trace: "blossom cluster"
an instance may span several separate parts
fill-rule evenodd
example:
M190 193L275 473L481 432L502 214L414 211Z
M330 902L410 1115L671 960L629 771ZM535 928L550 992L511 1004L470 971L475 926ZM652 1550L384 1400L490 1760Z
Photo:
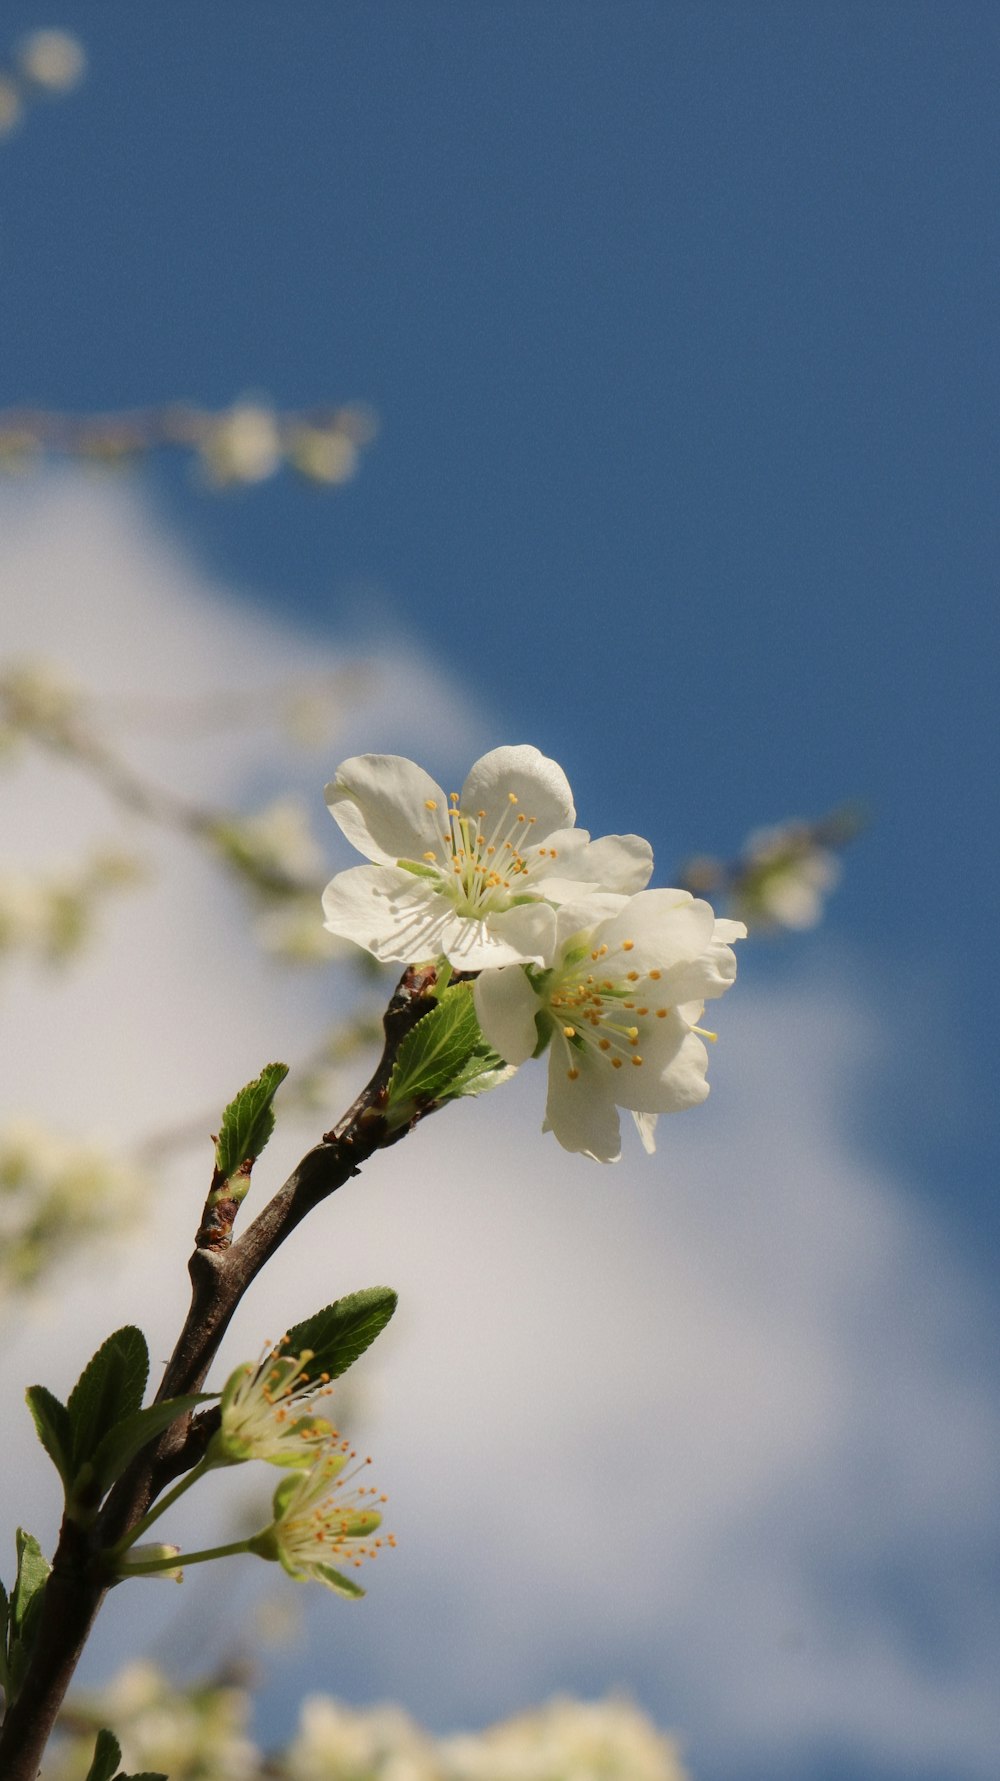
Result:
M626 1698L587 1702L563 1697L477 1732L437 1738L398 1706L386 1705L357 1709L318 1693L304 1700L296 1733L284 1750L263 1755L250 1736L250 1696L230 1681L179 1689L150 1663L128 1665L100 1695L78 1693L71 1702L71 1721L76 1731L54 1747L43 1772L43 1781L84 1781L93 1748L94 1727L114 1725L128 1769L159 1770L175 1781L199 1781L207 1775L222 1781L382 1781L646 1781L686 1781L675 1744Z
M703 1003L724 993L736 976L732 942L746 933L743 923L717 919L710 905L683 890L648 889L654 861L649 842L633 834L592 837L577 825L571 790L561 767L529 745L496 748L474 764L460 792L446 794L423 769L401 756L365 754L342 763L327 790L328 807L347 838L371 863L339 872L324 892L325 926L383 961L445 960L451 970L474 975L475 1008L484 1038L514 1068L548 1049L549 1079L546 1125L565 1148L608 1162L620 1157L619 1107L630 1111L649 1152L657 1116L699 1103L708 1093Z
M333 1561L357 1568L395 1543L394 1535L377 1536L386 1499L375 1487L354 1482L372 1461L362 1457L315 1406L329 1391L329 1375L310 1376L312 1353L282 1354L280 1344L255 1363L245 1363L232 1372L220 1398L219 1423L199 1464L134 1527L129 1538L114 1554L120 1576L159 1575L181 1580L184 1566L245 1551L279 1563L297 1581L317 1580L341 1595L359 1597L365 1591L335 1568ZM136 1538L205 1472L255 1459L265 1461L288 1472L275 1489L271 1522L251 1538L199 1552L182 1554L177 1547L135 1545Z

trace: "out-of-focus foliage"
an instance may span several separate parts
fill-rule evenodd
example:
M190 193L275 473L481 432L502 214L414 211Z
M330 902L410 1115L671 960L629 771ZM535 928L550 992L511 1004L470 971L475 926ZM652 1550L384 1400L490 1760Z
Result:
M113 1723L126 1769L161 1769L174 1781L686 1781L675 1744L629 1701L615 1698L593 1703L561 1698L479 1732L436 1738L395 1705L356 1710L326 1696L311 1696L303 1703L297 1732L284 1751L263 1753L250 1736L250 1695L237 1683L224 1680L179 1690L150 1663L127 1667L100 1695L76 1695L63 1717L60 1740L51 1747L41 1781L83 1781L97 1728Z
M85 1242L109 1235L128 1222L129 1210L140 1204L150 1190L149 1178L137 1166L90 1143L70 1142L28 1120L18 1120L0 1129L0 1295L35 1287L61 1260L77 1252Z

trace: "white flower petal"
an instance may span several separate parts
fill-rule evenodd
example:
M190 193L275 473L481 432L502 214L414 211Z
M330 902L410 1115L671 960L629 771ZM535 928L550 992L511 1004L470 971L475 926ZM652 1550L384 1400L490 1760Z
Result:
M654 1113L639 1112L632 1109L632 1116L644 1148L648 1155L654 1154L656 1149L655 1138L655 1131L658 1115Z
M475 921L452 910L451 921L438 949L459 969L475 971L525 963L546 964L553 956L555 944L556 912L547 905L538 902L521 905L490 915L486 920Z
M421 767L402 756L367 754L342 762L325 793L329 810L349 841L362 853L377 863L392 864L401 859L421 861L427 851L435 851L440 861L446 853L442 837L448 828L447 800L442 790Z
M663 999L676 1006L688 1001L712 999L721 996L735 980L737 972L736 956L728 944L714 936L700 956L665 968L658 988Z
M678 889L654 889L640 892L631 898L618 915L595 931L594 940L607 945L612 954L625 945L630 953L632 968L642 972L655 968L665 972L675 966L698 958L711 943L715 921L711 905Z
M509 818L512 794L517 801L517 809L528 819L535 818L531 831L531 843L536 843L554 831L572 828L575 821L575 810L569 784L561 767L530 744L495 748L477 761L469 772L461 793L460 808L471 816L484 811L483 826L487 831Z
M676 1112L701 1103L710 1093L707 1078L708 1057L705 1044L691 1031L684 1034L672 1056L661 1062L647 1054L641 1067L616 1073L622 1080L616 1087L619 1104L637 1112L660 1113Z
M452 904L434 890L432 883L396 866L368 865L349 869L337 875L327 886L323 894L324 925L329 931L357 943L382 962L411 963L438 956L443 950L441 937L457 919Z
M549 839L556 858L550 858L548 846L540 859L532 858L532 879L544 878L544 894L556 902L571 901L579 896L581 884L591 883L601 890L627 896L640 892L647 884L653 868L653 854L649 843L641 837L633 835L610 835L591 840L586 831L577 829L553 835Z
M546 1114L543 1130L551 1130L561 1145L571 1152L581 1153L601 1162L614 1162L621 1158L620 1122L610 1082L611 1070L602 1068L584 1054L574 1052L574 1066L579 1073L575 1080L570 1078L565 1048L554 1041L550 1053L549 1081Z
M539 1039L535 1022L541 1004L523 969L516 967L484 971L473 984L473 998L480 1027L490 1046L508 1063L518 1066L530 1058Z

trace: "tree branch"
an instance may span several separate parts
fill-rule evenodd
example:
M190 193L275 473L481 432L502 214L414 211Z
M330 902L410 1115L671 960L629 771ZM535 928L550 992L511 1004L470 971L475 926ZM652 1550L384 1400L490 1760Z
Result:
M379 1147L398 1141L432 1106L417 1110L409 1124L390 1133L384 1115L388 1085L400 1043L432 1005L437 972L432 965L406 969L384 1014L384 1051L369 1082L341 1120L303 1159L238 1240L226 1249L212 1248L203 1229L188 1266L193 1285L191 1305L158 1391L157 1400L199 1391L239 1302L258 1273L307 1213L350 1179ZM112 1583L101 1568L101 1553L131 1529L171 1478L189 1469L204 1445L206 1418L182 1417L155 1442L139 1454L115 1486L93 1528L87 1531L64 1519L43 1602L35 1648L20 1693L9 1706L0 1731L0 1774L4 1781L36 1781L44 1749L97 1613Z

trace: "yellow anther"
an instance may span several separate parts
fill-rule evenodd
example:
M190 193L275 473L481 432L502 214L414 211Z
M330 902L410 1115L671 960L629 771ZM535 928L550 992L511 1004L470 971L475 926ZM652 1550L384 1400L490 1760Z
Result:
M627 952L634 949L634 941L630 939L622 941L622 950Z
M633 1026L625 1030L631 1043L635 1043L638 1038L638 1027Z
M641 1016L646 1016L649 1012L648 1007L641 1007L637 1009L637 1013Z
M568 1038L572 1038L576 1036L576 1030L574 1026L570 1025L563 1026L563 1034Z
M523 812L519 812L516 820L520 823L527 823L527 818Z
M574 1081L578 1079L580 1073L578 1068L574 1066L567 1071L568 1080Z
M437 799L432 798L425 800L425 808L431 811L435 811L438 807Z
M642 1056L635 1054L631 1058L631 1063L637 1066L641 1066L643 1062Z
M656 1017L660 1019L666 1018L669 1009L663 1007L656 1009Z
M614 1068L619 1070L622 1066L622 1059L616 1056L611 1061Z
M652 969L649 974L651 980L655 981L659 981L662 974L659 969Z
M639 973L635 971L632 971L627 974L627 981L631 982L635 982L639 980Z
M517 797L513 792L508 792L508 801L513 805L516 805L519 801Z
M424 853L422 857L426 861L432 863L436 862L437 855L432 849Z
M459 795L456 791L449 794L452 805L457 806L459 802Z
M610 1040L603 1038L599 1042L599 1048L605 1051L610 1048Z

